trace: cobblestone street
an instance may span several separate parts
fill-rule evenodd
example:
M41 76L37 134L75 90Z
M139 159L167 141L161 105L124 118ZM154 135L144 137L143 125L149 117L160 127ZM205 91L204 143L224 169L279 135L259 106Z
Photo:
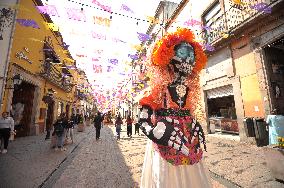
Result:
M72 145L68 145L66 152L54 151L50 149L50 141L44 141L44 135L32 137L19 138L14 142L10 144L9 151L6 155L0 154L1 163L0 168L1 175L0 177L1 187L54 187L58 188L63 187L94 187L98 188L103 187L109 188L116 187L126 188L139 186L147 137L143 136L134 135L132 139L126 137L126 131L124 126L121 140L117 142L114 136L115 131L113 126L105 126L101 132L101 140L95 141L95 131L93 127L89 127L82 133L76 131L76 142ZM214 188L225 187L263 187L282 188L284 185L274 180L271 176L270 171L266 168L264 156L261 148L229 139L214 135L208 135L208 153L205 152L205 162L210 171Z

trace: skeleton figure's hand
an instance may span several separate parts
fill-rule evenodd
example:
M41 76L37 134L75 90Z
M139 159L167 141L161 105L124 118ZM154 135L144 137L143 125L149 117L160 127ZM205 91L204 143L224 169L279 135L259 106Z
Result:
M178 128L173 126L173 124L178 124L179 122L178 120L174 120L168 117L157 122L156 126L154 127L151 121L151 116L153 112L151 108L147 106L143 106L140 110L141 111L140 116L139 122L141 126L140 127L145 135L155 143L166 146L169 146L182 153L187 156L189 155L189 149L185 145L186 142L192 143L195 138L199 136L200 136L200 131L202 131L202 129L200 125L194 121L192 124L193 129L192 130L192 139L189 141ZM204 140L204 135L202 136L203 140Z

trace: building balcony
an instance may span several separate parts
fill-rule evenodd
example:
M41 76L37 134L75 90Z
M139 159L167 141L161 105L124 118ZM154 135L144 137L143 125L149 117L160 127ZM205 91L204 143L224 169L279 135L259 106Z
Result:
M53 84L57 86L65 91L69 93L70 92L72 91L73 85L69 79L65 76L57 69L55 67L52 63L45 61L43 65L42 71L40 73L41 76Z
M259 18L263 18L263 15L270 15L274 8L275 7L280 4L284 0L256 0L253 2L248 2L242 1L242 4L235 4L230 1L225 6L225 13L221 15L216 15L211 18L212 21L210 25L210 29L205 30L202 32L202 36L206 41L206 42L210 44L214 44L218 43L232 34L238 32L236 31L241 31L257 21Z
M76 94L76 98L80 100L87 100L87 95L82 92L79 90L77 90Z

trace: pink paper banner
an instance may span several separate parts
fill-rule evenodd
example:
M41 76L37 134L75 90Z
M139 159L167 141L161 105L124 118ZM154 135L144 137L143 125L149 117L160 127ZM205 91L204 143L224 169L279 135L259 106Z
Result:
M91 2L98 6L102 9L106 11L111 13L112 11L111 12L111 7L107 6L106 6L102 4L98 1L96 0L94 0Z
M73 20L82 21L86 22L86 16L83 10L71 8L66 8L68 18Z
M44 6L36 6L36 7L40 13L45 14L46 14L53 16L58 16L59 18L59 14L55 6L56 5L48 5Z

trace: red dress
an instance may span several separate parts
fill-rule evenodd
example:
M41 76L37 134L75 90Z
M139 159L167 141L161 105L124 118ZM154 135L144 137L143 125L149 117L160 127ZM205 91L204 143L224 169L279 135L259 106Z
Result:
M155 150L159 152L161 157L171 164L176 165L191 165L199 162L202 158L203 152L200 147L200 143L198 137L193 137L192 132L192 123L194 119L190 113L190 98L191 97L187 96L185 106L181 108L173 101L167 88L165 87L161 90L156 89L158 88L153 89L151 94L145 97L140 100L140 105L146 105L151 107L155 112L155 119L154 126L157 121L163 118L170 117L171 119L178 120L179 123L172 123L172 126L177 127L184 135L190 141L185 144L186 147L189 148L190 154L187 156L178 151L171 147L155 144Z

